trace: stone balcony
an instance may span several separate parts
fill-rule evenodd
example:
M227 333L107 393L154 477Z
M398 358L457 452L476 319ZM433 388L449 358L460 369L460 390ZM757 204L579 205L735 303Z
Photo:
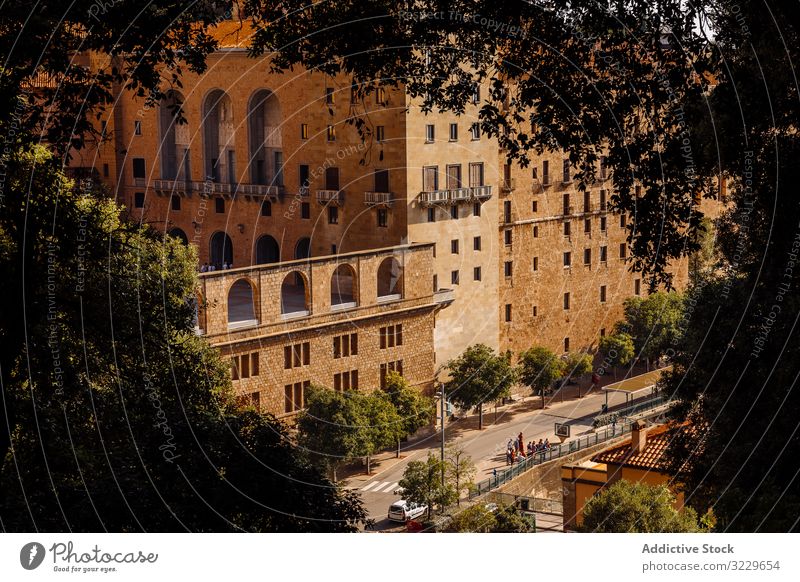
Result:
M325 204L340 205L344 203L344 191L340 190L317 190L317 201L321 204Z
M370 191L364 193L364 201L367 206L376 206L391 207L394 202L394 194L389 192L368 192Z
M272 185L237 183L232 184L215 182L210 180L204 181L178 180L153 180L152 186L158 195L169 195L176 194L184 196L195 194L205 197L217 194L227 197L234 197L238 195L243 195L250 198L278 200L283 191L283 185Z
M464 187L442 190L420 192L418 199L422 206L431 206L437 204L451 204L466 203L485 200L491 198L491 186L474 186L472 187Z

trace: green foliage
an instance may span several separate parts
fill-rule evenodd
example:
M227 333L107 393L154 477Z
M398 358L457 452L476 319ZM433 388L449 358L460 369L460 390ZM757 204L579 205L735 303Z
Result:
M681 326L684 316L684 295L674 292L656 292L643 299L639 297L631 297L625 300L624 308L625 320L619 324L616 332L628 333L633 339L635 352L642 357L654 359L673 352L680 342L682 330Z
M446 476L452 484L458 496L458 500L460 504L461 493L465 488L469 489L474 484L473 480L477 470L473 461L462 444L455 442L449 445L445 451L445 459L447 464L446 471Z
M491 531L495 533L530 533L533 529L531 522L523 516L516 506L506 506L500 505L496 514L496 524Z
M584 507L581 531L604 533L689 533L702 531L699 526L696 512L691 508L685 508L681 511L674 509L675 495L664 485L655 486L644 483L619 480L590 499Z
M432 398L424 396L420 391L409 386L407 380L400 374L396 372L389 372L386 379L386 386L385 391L390 401L395 408L401 420L402 437L412 436L416 431L430 423L435 413L435 404Z
M552 386L554 382L564 376L565 368L565 362L546 347L540 346L534 346L520 354L519 369L519 376L522 382L534 391L544 391Z
M446 463L429 453L425 461L411 461L407 466L399 483L399 487L403 489L403 496L406 500L427 505L429 517L434 506L438 506L442 510L457 500L457 494L454 487L445 479L443 484L442 476L447 470Z
M511 387L517 379L516 371L510 362L510 354L496 355L493 349L483 344L476 344L466 349L462 355L448 363L446 367L450 375L450 379L445 388L448 399L463 408L472 408L477 406L481 413L483 404L509 395Z
M624 332L618 331L615 333L601 337L599 343L599 351L604 361L604 366L626 366L633 360L635 353L635 348L633 340L630 335Z
M455 515L450 525L449 531L467 533L530 533L533 529L531 524L519 511L515 506L499 505L493 512L483 503L478 503Z
M580 377L590 373L592 369L593 360L592 356L587 353L577 352L569 352L563 360L564 362L564 373L568 379L573 378Z
M352 391L342 393L319 387L313 387L308 391L307 406L298 419L299 443L333 469L334 479L336 475L336 467L342 462L361 457L368 457L393 444L403 436L403 422L387 395L381 392L363 393Z
M120 209L94 192L77 193L44 148L11 152L6 169L5 200L0 207L0 294L6 303L0 313L0 370L3 376L3 413L11 428L10 443L4 443L0 479L0 520L7 531L352 531L366 516L357 494L335 487L311 464L305 454L289 444L287 429L273 417L238 407L232 391L229 366L193 329L196 255L170 236L165 241L155 230L121 220Z

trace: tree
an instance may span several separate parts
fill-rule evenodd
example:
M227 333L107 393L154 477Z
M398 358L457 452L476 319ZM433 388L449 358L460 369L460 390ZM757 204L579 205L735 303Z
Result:
M290 440L287 428L274 418L238 404L231 385L229 364L194 331L196 275L195 251L148 228L121 220L118 206L96 193L79 192L46 149L36 147L10 152L5 175L5 201L0 207L0 296L8 303L0 312L4 399L14 416L8 418L11 446L0 464L0 519L6 531L352 531L367 517L358 495L333 485ZM21 313L25 319L24 328L15 327Z
M592 356L587 353L575 352L569 352L564 359L564 370L566 375L565 384L570 382L574 378L579 378L588 374L592 371L593 361ZM581 396L579 386L579 397Z
M389 372L386 379L386 386L385 391L396 410L401 420L401 434L397 442L397 455L399 458L400 440L410 436L431 422L434 414L435 405L432 399L409 386L405 378L397 372Z
M387 396L379 392L366 394L354 391L338 392L324 388L312 386L308 392L307 407L298 419L299 442L331 469L335 481L337 468L341 463L361 457L367 457L367 473L370 473L370 459L376 452L393 444L401 431L401 420Z
M468 456L464 447L462 444L456 442L449 445L445 451L445 459L447 464L446 471L446 475L450 480L453 485L457 495L457 502L460 506L460 501L461 493L464 488L470 488L473 484L473 479L476 473L476 468L470 456Z
M454 515L450 525L449 530L453 532L468 533L487 533L494 530L497 522L495 512L488 508L485 503L478 503L461 511Z
M442 475L446 469L444 462L429 453L425 461L411 461L407 466L399 483L399 487L403 490L403 495L406 500L427 505L428 511L429 518L435 504L443 510L457 499L457 494L452 485L442 480Z
M625 300L624 306L625 320L617 326L617 332L624 332L629 334L633 339L637 357L644 357L651 360L673 352L680 341L682 324L684 316L684 295L674 292L656 292L643 299L639 297L631 297Z
M510 354L496 355L493 349L483 344L476 344L466 349L462 355L448 363L446 367L450 375L450 380L446 385L446 393L448 399L463 408L470 408L477 407L479 415L479 428L483 429L483 404L509 395L511 387L516 380L516 371L510 363Z
M519 376L522 382L531 388L533 392L540 391L542 400L542 407L545 408L545 390L551 387L555 381L562 377L564 373L564 362L550 350L542 346L535 346L520 354L519 369Z
M512 505L506 506L500 505L496 514L496 523L494 527L491 531L494 533L530 533L533 529L531 524L521 513L516 506Z
M655 486L640 482L632 482L621 479L591 498L584 507L581 531L603 533L691 533L700 531L696 512L688 506L681 511L675 509L675 496L666 485Z
M635 348L633 340L630 335L624 332L618 331L608 335L601 337L599 343L599 351L603 359L602 368L610 366L614 369L615 380L616 378L616 367L620 366L624 367L632 361L635 353Z

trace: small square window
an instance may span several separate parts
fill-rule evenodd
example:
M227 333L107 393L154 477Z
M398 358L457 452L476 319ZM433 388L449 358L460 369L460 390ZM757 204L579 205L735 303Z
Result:
M426 143L430 143L435 141L435 127L433 124L429 124L427 125L426 126Z
M476 252L481 250L481 237L476 235L473 239L473 248Z
M451 123L449 127L449 137L450 141L457 141L458 139L458 124L456 123Z
M456 239L452 240L451 241L451 253L454 254L458 254L459 252L459 241Z
M144 192L136 192L134 195L134 207L137 208L143 208L144 206L144 202L145 196Z
M272 206L270 201L264 200L266 201L262 202L261 209L261 216L263 216L267 217L272 216Z
M619 248L619 257L622 259L626 258L627 254L627 244L625 243L620 243Z
M310 219L310 203L306 202L302 202L304 203L301 203L301 218L304 219Z
M225 212L225 201L222 197L219 197L215 198L215 212L218 213L224 214Z
M471 138L474 141L479 140L481 135L479 123L473 123L470 128Z
M474 267L473 272L473 277L475 281L480 281L482 276L481 271L481 267Z
M377 221L378 227L388 227L388 210L384 208L379 208L381 209L377 209Z
M338 207L334 206L328 206L328 224L338 224L339 215L338 211Z
M459 283L459 271L457 270L453 270L455 271L451 271L451 284L456 285L460 284Z
M435 222L436 219L435 216L435 208L432 207L427 209L427 221L433 223L431 222Z
M132 163L133 177L136 179L146 179L146 173L145 158L133 158Z
M135 120L134 123L134 133L137 137L142 135L142 130L141 121L139 120Z
M171 203L171 210L174 211L180 211L181 207L181 199L179 195L173 194L170 199Z
M308 125L304 123L300 125L300 138L304 140L309 138L308 137Z
M570 267L571 265L571 252L568 251L563 253L563 263L564 267Z

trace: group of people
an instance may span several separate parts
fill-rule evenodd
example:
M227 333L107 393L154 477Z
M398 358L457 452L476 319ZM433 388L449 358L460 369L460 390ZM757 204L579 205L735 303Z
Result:
M202 273L215 271L218 269L214 264L204 263L200 268L200 272ZM221 270L227 270L233 268L233 263L222 262Z
M509 438L507 445L506 458L506 465L513 465L518 460L534 454L549 450L551 446L548 439L539 439L538 443L534 441L529 441L526 446L522 432L515 438Z

